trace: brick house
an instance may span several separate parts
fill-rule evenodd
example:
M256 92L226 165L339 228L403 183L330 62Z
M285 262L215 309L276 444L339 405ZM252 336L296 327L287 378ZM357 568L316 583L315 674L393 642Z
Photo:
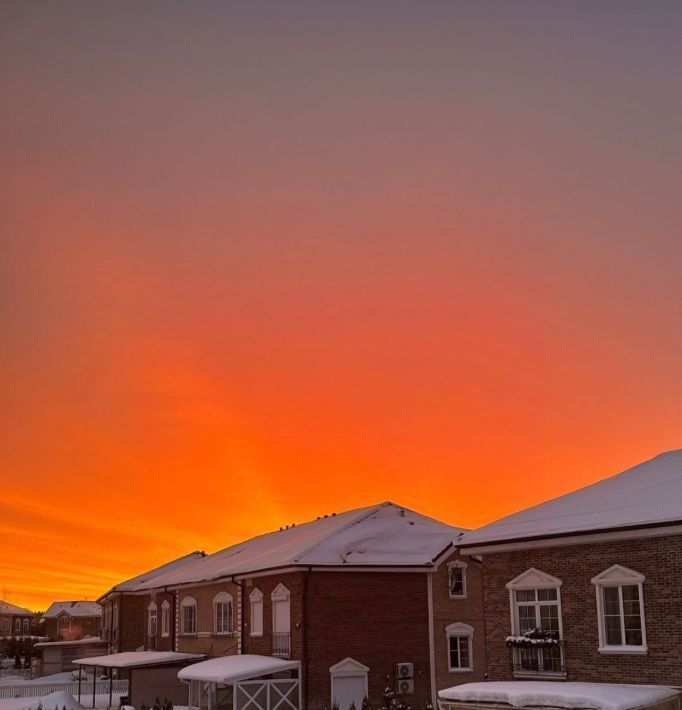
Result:
M682 451L672 451L595 484L509 516L464 536L460 542L463 555L483 557L485 622L489 679L536 678L598 682L682 685ZM532 646L527 638L530 634L537 638Z
M119 650L126 648L124 615L135 623L135 644L144 639L145 649L201 654L212 657L234 654L255 654L298 660L301 664L303 705L309 708L324 708L337 701L344 710L354 701L358 710L365 695L375 704L381 703L386 686L398 691L413 707L435 702L437 689L484 678L485 666L481 563L475 558L461 558L455 544L463 531L389 502L326 516L239 543L211 555L199 556L149 572L144 580L117 586L101 601L119 603Z
M102 608L97 602L85 601L54 601L43 615L44 627L44 633L53 641L71 641L80 640L86 637L96 637L100 632L102 613Z
M5 601L0 601L0 638L5 640L30 636L32 632L33 619L34 615L30 610L20 607Z
M158 575L179 569L190 562L205 555L202 551L195 551L115 585L97 600L102 609L101 634L102 639L108 642L108 653L115 653L135 651L141 648L154 648L152 642L148 637L147 610L152 598L150 592L139 590L142 584L151 580ZM174 642L175 630L173 626L172 632L159 638L158 650L170 650ZM175 596L161 591L156 593L162 603L174 604ZM174 606L169 613L175 614Z

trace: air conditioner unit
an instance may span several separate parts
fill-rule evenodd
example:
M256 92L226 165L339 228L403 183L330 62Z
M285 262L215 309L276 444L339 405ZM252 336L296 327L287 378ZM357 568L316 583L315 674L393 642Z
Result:
M410 694L414 693L414 680L410 678L411 679L398 679L396 685L396 691L398 695L403 695Z
M403 662L405 663L396 663L396 679L406 679L414 677L414 663Z

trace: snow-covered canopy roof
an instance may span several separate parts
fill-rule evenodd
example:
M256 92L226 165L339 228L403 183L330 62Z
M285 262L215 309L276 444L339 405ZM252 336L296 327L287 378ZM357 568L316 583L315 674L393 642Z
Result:
M642 708L660 701L676 697L679 692L671 688L658 686L617 685L613 684L541 681L511 681L507 682L488 681L465 684L439 691L439 697L444 700L459 701L471 701L493 703L506 703L513 707L525 708L531 706L559 708L601 710L632 710L636 708Z
M682 499L682 449L665 453L616 475L586 487L508 516L464 535L460 541L461 546L475 546L507 541L555 536L566 534L643 526L682 521L682 512L679 504Z
M72 617L96 617L102 615L102 609L99 603L91 601L60 601L58 602L53 602L44 614L42 618L55 618L60 615L66 614Z
M151 570L144 572L137 576L129 579L118 584L113 587L99 599L101 600L113 593L120 592L134 592L140 589L142 585L153 581L158 576L178 570L190 563L205 556L204 551L195 551L173 560Z
M431 566L433 562L464 530L443 523L390 502L321 517L314 521L288 527L244 541L210 555L190 561L181 567L171 568L155 575L137 585L138 590L150 589L187 583L207 581L228 576L290 566Z
M244 654L242 655L233 655L215 658L189 665L179 671L178 676L179 680L195 680L223 684L227 685L249 679L280 672L300 668L300 662L267 656Z
M0 615L32 615L33 612L25 608L23 608L5 601L0 601Z
M106 668L130 668L171 664L204 659L204 655L200 654L154 651L139 651L135 652L125 652L94 657L81 658L73 661L76 665L101 667Z

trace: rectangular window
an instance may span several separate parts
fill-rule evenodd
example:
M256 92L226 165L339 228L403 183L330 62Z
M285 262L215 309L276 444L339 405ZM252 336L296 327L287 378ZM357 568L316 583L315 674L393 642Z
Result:
M558 588L537 588L535 589L518 589L513 592L515 623L515 633L521 637L531 632L549 632L545 635L560 640L560 613ZM537 642L539 643L524 645L513 648L513 662L515 675L527 673L563 673L562 650L559 644ZM543 636L539 633L534 635Z
M448 569L449 591L449 595L451 598L466 597L466 567L462 564L452 564Z
M643 640L641 604L639 590L639 585L623 585L602 587L604 636L607 646L643 646Z
M155 638L157 634L157 608L153 607L148 610L148 636L151 638Z
M224 601L215 603L215 633L228 633L232 631L232 604L228 601Z
M471 668L470 659L470 637L461 635L457 636L449 636L449 662L451 670L467 670Z
M162 605L161 617L161 621L162 637L168 637L170 633L170 608L167 604Z
M183 634L195 634L197 630L197 626L196 605L193 604L182 607L182 630Z
M261 598L251 600L251 621L250 634L253 636L259 636L263 634L263 599Z

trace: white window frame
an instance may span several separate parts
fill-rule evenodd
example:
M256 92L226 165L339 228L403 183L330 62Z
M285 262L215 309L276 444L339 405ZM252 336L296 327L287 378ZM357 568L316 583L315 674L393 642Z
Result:
M343 677L361 678L364 684L364 696L368 697L369 693L368 686L368 677L369 667L350 657L347 657L329 668L331 691L331 706L333 707L336 701L335 694L335 679Z
M213 630L215 635L231 635L233 632L233 612L234 608L232 595L225 591L221 591L213 598L213 615L214 623ZM219 622L220 618L218 612L219 605L222 605L227 603L228 607L228 614L227 618L228 624L228 629L219 630Z
M155 638L158 633L158 609L157 604L153 601L151 601L147 608L147 638ZM152 635L152 618L154 621L154 632Z
M264 625L263 622L263 594L256 586L249 595L250 605L250 636L263 636ZM253 622L257 619L259 621L258 626Z
M30 619L26 618L23 621L23 629L24 635L29 635L30 633Z
M446 643L448 666L449 672L470 672L474 671L473 642L474 628L471 626L462 622L456 622L447 626L445 630L446 634ZM468 643L468 655L469 665L465 667L453 667L451 664L451 652L450 643L453 638L459 639L466 638Z
M450 599L467 599L467 563L461 560L457 560L448 563L447 568L447 572L448 594ZM462 569L462 582L463 594L452 594L451 573L452 569Z
M511 634L515 636L520 634L519 604L526 606L523 602L517 604L516 597L516 591L527 590L556 589L556 600L538 601L534 602L536 609L536 618L539 622L539 606L557 606L559 639L563 641L563 618L561 588L564 583L560 579L535 568L531 567L520 575L509 582L506 586L509 591L511 622ZM542 670L540 671L520 670L515 672L515 676L524 677L532 676L547 677L565 677L565 671ZM564 649L560 645L561 661L561 666L564 667ZM538 653L542 653L542 649L538 647Z
M591 582L595 587L597 608L599 643L598 652L604 654L646 654L648 650L646 632L643 586L646 577L638 572L620 565L614 564L606 570L592 578ZM625 645L624 612L622 590L622 586L638 586L642 639L642 645ZM620 645L608 644L606 640L606 625L604 612L603 595L604 588L616 587L619 591L621 634L624 643Z
M196 636L198 631L198 615L197 600L192 596L185 596L181 603L180 626L181 636ZM193 631L186 631L186 614L188 608L193 608L194 612L194 627Z
M161 636L164 638L168 638L170 635L170 604L168 600L164 600L161 605Z
M291 633L291 596L287 587L280 582L275 588L271 594L272 610L272 629L273 633ZM276 630L277 620L277 610L281 606L275 603L284 601L288 601L287 609L289 617L289 632L279 632Z

